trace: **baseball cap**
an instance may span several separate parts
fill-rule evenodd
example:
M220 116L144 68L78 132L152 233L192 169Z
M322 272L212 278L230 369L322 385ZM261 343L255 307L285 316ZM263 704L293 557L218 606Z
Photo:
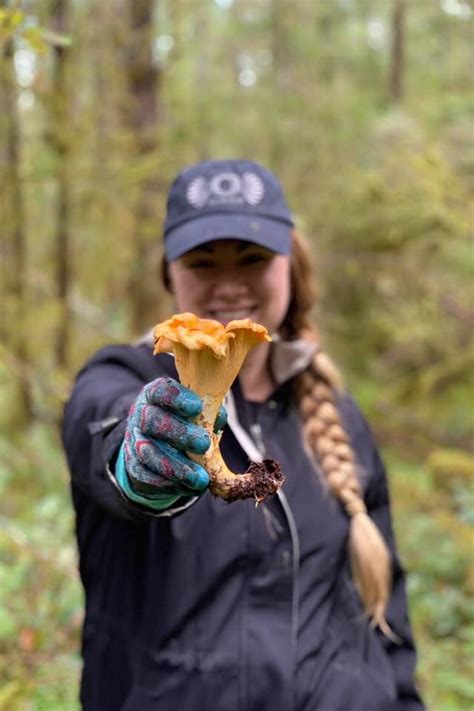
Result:
M173 261L192 249L207 242L219 239L241 239L255 243L276 253L291 254L291 230L294 224L279 182L273 174L258 164L244 159L207 160L185 169L176 177L169 191L164 229L165 253L168 261Z

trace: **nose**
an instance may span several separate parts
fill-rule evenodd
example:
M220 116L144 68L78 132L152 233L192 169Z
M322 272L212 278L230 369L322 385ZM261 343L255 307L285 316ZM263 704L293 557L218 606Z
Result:
M224 270L214 284L213 294L214 298L230 303L247 295L248 293L248 287L244 279L240 277L237 270Z

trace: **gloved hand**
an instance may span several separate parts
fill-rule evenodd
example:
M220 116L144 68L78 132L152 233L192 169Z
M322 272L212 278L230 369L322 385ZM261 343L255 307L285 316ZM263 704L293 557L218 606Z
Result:
M209 484L209 477L204 468L187 457L185 451L203 455L210 445L210 438L205 429L188 420L197 416L202 411L202 401L195 393L168 376L151 381L143 388L129 412L125 436L115 467L116 479L128 498L156 509L168 508L181 497L201 495ZM216 421L216 432L224 427L227 417L225 410L221 408Z

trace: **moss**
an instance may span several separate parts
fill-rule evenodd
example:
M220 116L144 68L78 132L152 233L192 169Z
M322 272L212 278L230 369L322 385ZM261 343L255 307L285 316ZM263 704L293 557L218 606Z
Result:
M447 449L436 449L431 452L427 459L427 466L429 470L433 475L436 484L442 491L453 491L453 484L459 483L469 486L472 484L474 472L474 456L463 450L451 448Z

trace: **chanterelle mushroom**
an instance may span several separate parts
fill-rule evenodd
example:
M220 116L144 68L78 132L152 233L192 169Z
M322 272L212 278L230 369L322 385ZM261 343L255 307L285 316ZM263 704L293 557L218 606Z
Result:
M173 352L179 377L182 384L196 392L203 399L203 411L195 420L208 431L212 443L204 455L188 454L204 467L210 476L210 491L228 502L246 498L255 498L258 503L277 491L284 479L278 464L272 460L265 460L260 463L252 462L246 474L234 474L224 462L219 447L220 436L213 431L217 413L224 397L238 373L249 350L258 343L271 340L265 327L248 319L234 320L224 326L217 321L199 318L191 313L176 314L154 328L154 355L163 352Z

